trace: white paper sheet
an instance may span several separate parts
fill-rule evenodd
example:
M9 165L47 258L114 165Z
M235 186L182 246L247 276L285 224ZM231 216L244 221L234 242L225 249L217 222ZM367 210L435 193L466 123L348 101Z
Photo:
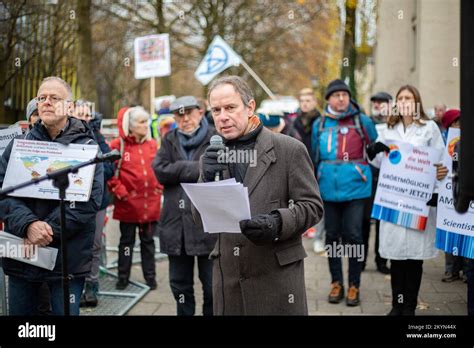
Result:
M5 257L46 269L53 270L56 263L58 249L50 247L37 247L35 255L29 259L21 257L21 249L23 245L23 239L7 232L0 231L0 257Z
M200 213L203 225L204 231L210 233L218 233L222 232L233 233L241 233L239 221L251 218L250 207L247 188L233 179L229 179L221 181L205 183L189 184L181 184L183 188L193 204Z

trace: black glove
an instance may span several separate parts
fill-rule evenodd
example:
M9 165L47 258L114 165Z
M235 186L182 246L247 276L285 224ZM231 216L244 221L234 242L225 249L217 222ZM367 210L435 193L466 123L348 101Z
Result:
M262 245L270 243L275 241L279 239L281 233L282 223L281 215L277 210L269 214L260 214L253 218L249 220L243 220L239 222L240 228L243 234L252 242L256 245Z
M427 206L436 207L437 207L438 195L438 193L433 193L431 198L426 204Z
M390 148L388 146L381 142L374 142L376 143L369 144L366 148L366 152L369 159L369 160L373 160L375 158L377 154L383 151L387 152L388 153L390 152Z
M223 159L224 155L219 156L219 151L225 151L225 146L221 145L210 145L206 150L202 158L202 166L203 180L206 182L214 181L216 172L222 173L226 168L227 170L227 165L226 161L220 162L218 161Z

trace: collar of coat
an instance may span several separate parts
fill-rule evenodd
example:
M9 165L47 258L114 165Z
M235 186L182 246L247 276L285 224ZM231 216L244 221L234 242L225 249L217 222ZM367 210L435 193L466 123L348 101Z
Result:
M257 157L257 161L255 166L249 166L246 173L243 184L248 188L249 197L250 196L272 163L276 162L276 156L274 150L274 133L264 127L257 136L255 145L254 149L256 152Z
M34 126L28 134L27 139L31 139L44 141L57 142L66 145L73 143L80 142L80 139L95 139L92 131L89 125L85 121L71 117L68 117L68 121L63 129L56 137L53 141L50 136L46 128L41 121L36 122Z

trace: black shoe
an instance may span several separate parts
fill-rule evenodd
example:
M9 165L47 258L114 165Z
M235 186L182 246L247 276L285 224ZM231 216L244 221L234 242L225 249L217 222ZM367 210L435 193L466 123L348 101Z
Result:
M146 283L150 288L150 290L155 290L157 287L157 283L155 279L150 279L146 281Z
M402 308L398 307L392 307L391 311L386 315L391 316L401 316L402 314Z
M450 273L446 273L446 276L442 278L442 282L450 283L451 282L458 280L462 279L461 278L459 275L459 273L453 273L455 274Z
M85 289L81 297L80 302L80 307L96 307L98 304L98 300L97 296L98 290L98 283L86 282L85 285Z
M123 290L127 287L129 283L128 279L119 279L117 283L116 284L116 289L119 290Z
M382 264L377 264L377 271L383 274L390 274L390 270L386 265L381 263Z

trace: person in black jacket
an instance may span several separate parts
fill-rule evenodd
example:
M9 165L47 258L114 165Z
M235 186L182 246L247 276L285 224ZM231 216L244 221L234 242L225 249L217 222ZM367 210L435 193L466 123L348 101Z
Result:
M157 178L164 187L164 203L161 213L159 225L160 251L168 255L169 259L169 268L170 286L177 303L177 315L195 315L195 304L193 284L194 263L197 256L199 275L203 288L204 301L203 308L203 315L213 315L212 286L212 262L208 257L216 242L216 236L204 233L201 227L194 224L191 209L191 202L180 185L182 183L197 183L199 176L199 159L209 145L210 137L215 134L214 128L210 126L199 107L197 100L191 96L187 96L176 99L170 106L177 123L177 128L167 133L153 163L153 167Z
M35 315L38 307L38 290L43 281L47 281L51 294L52 314L57 315L64 315L63 306L61 248L59 201L8 196L0 201L0 216L5 222L5 231L24 239L25 245L49 246L59 249L54 269L51 271L8 258L3 258L3 269L9 277L9 315ZM85 277L90 273L92 252L95 228L95 217L101 204L103 189L103 164L96 164L90 199L86 202L74 202L74 204L66 204L66 234L68 250L68 272L70 279L70 314L79 315L79 301L83 288ZM59 77L48 77L42 81L37 94L38 109L41 122L37 122L29 133L25 136L25 140L56 142L64 145L73 144L96 144L91 130L86 122L69 117L73 108L71 87ZM13 145L13 140L7 147L0 160L0 183L2 185Z
M95 307L98 305L99 277L100 256L103 248L102 235L107 207L110 201L107 186L107 182L114 174L114 165L110 162L104 162L104 188L101 205L96 217L96 225L92 256L92 265L90 275L86 277L84 291L79 302L81 307ZM93 103L78 99L75 103L75 108L73 113L73 117L86 121L91 128L95 139L99 146L100 150L103 154L110 152L111 150L100 130L102 119L102 114L93 111Z
M298 136L293 136L304 143L311 158L312 156L311 140L312 134L312 126L315 120L320 117L320 113L317 108L317 102L312 89L308 88L303 88L299 93L299 99L300 107L298 111L297 110L297 115L293 122L293 126L294 130L298 133Z

